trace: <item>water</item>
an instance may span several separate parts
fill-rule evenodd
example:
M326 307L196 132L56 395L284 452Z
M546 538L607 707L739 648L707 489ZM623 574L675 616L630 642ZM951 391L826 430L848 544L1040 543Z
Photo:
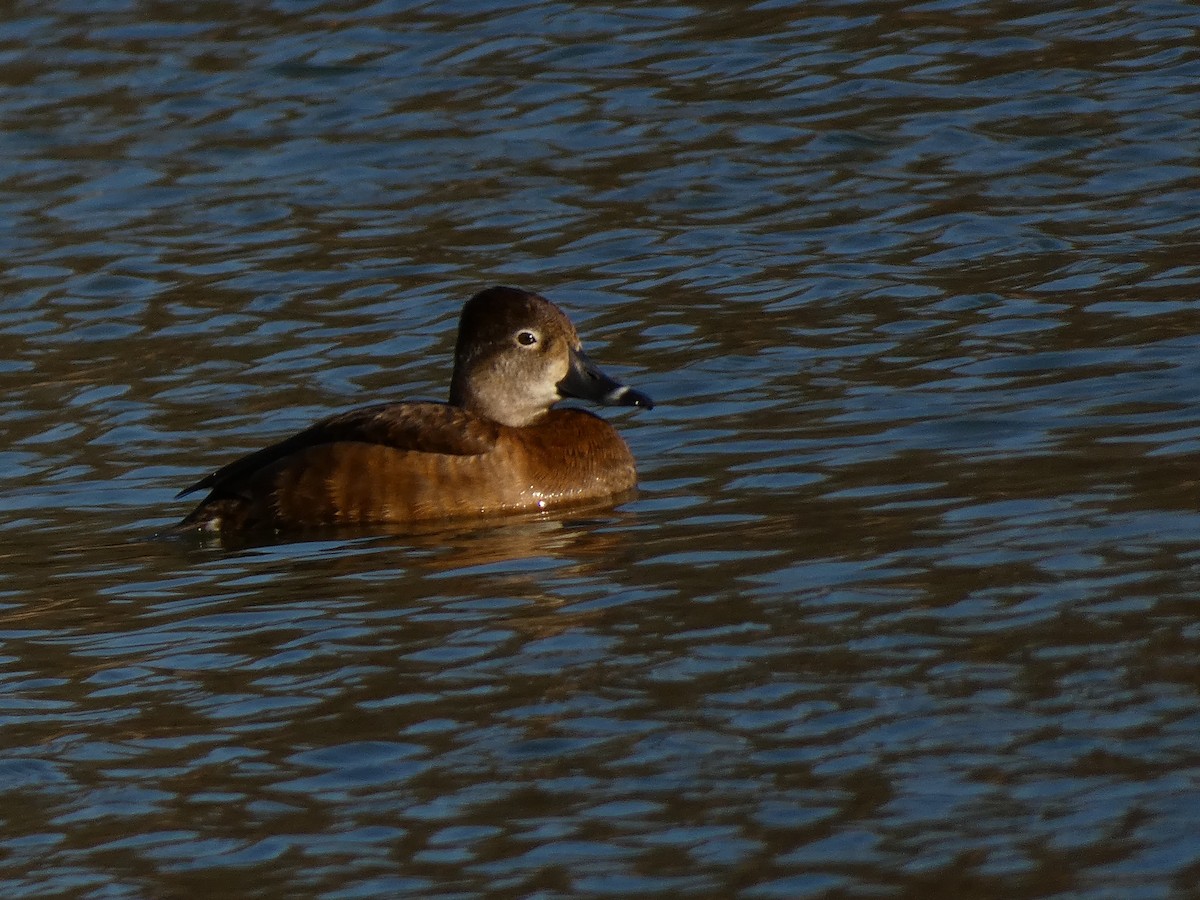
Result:
M1200 198L1197 11L1184 3L651 5L81 4L19 5L0 27L0 377L3 381L0 630L0 893L7 897L243 896L603 895L1159 897L1193 892L1200 866L1199 402ZM596 359L659 402L652 413L609 412L640 460L642 494L621 508L415 535L339 533L240 549L152 537L191 508L173 493L221 463L338 409L388 398L444 396L457 309L477 287L499 281L545 292L571 312Z

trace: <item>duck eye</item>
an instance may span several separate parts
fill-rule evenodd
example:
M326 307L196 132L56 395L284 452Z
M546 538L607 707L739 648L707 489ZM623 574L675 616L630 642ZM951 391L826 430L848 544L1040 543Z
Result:
M530 331L522 331L517 334L517 342L523 346L532 346L538 342L538 338L536 334Z

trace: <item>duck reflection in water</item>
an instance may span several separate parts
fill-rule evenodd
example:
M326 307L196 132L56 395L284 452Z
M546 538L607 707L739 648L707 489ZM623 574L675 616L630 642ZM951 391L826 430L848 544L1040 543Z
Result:
M609 378L585 356L574 326L560 309L541 295L509 287L492 287L469 299L460 316L449 402L401 402L364 407L327 418L293 436L224 466L178 494L208 489L205 499L180 523L179 528L231 533L258 530L282 531L334 525L416 526L464 518L610 504L630 494L637 484L632 452L614 428L596 415L576 408L552 408L560 399L577 398L602 404L653 408L650 398Z

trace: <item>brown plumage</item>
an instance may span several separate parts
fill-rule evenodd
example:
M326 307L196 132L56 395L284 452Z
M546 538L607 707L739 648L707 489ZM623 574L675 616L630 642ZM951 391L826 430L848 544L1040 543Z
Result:
M576 397L610 405L653 406L649 398L608 378L584 356L575 329L561 311L543 296L498 286L478 293L466 305L461 315L449 403L407 402L365 407L330 417L287 439L230 463L179 494L208 488L210 494L180 523L181 527L227 531L346 524L413 524L584 504L621 496L637 484L634 460L623 440L607 422L583 410L549 408L561 398Z

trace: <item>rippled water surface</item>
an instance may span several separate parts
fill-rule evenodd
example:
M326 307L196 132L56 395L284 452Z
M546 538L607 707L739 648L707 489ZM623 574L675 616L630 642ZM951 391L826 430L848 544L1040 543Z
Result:
M129 3L17 3L0 26L0 377L2 381L0 655L0 895L38 897L292 896L512 895L1151 897L1189 894L1200 880L1200 225L1200 12L1185 3L532 4ZM476 288L510 282L547 293L573 315L596 359L660 403L652 412L607 411L640 460L641 495L618 509L417 534L325 534L242 549L153 537L191 508L172 495L204 472L338 409L386 398L444 396L457 309Z

